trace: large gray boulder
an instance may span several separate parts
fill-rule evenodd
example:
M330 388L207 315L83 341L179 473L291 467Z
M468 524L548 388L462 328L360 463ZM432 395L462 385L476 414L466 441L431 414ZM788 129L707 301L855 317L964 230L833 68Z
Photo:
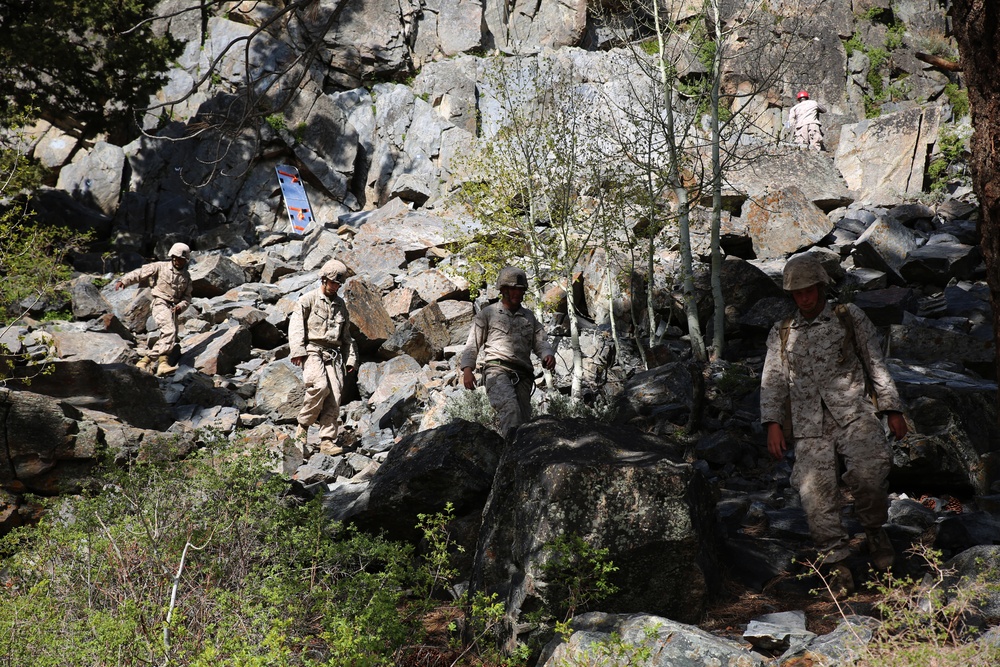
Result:
M474 590L497 592L507 608L501 639L508 646L514 646L523 613L532 608L557 609L562 602L556 581L551 579L545 566L552 554L545 548L560 536L579 536L594 548L605 548L618 570L608 577L620 590L600 604L604 610L622 613L644 611L691 623L699 620L718 581L718 560L715 536L715 504L707 481L690 465L682 462L682 446L628 427L614 427L586 421L543 418L520 427L514 442L505 449L483 517L471 584Z
M833 224L821 210L798 187L791 185L771 192L751 201L744 217L757 259L766 259L784 257L820 241L833 229Z
M86 153L81 153L79 158L60 170L57 188L70 192L75 199L107 215L114 215L117 210L123 188L125 155L121 147L101 141L96 144L93 149Z
M955 388L929 377L922 383L912 374L897 376L895 367L891 367L914 429L903 441L893 443L894 457L890 483L899 488L967 488L979 494L987 494L998 466L998 456L995 443L1000 441L1000 429L997 425L995 398L996 385L992 384L990 392L976 387Z
M535 53L546 47L554 48L578 45L585 32L587 24L587 3L583 0L573 0L569 2L557 2L553 0L542 0L536 3L520 0L510 3L499 0L485 0L483 10L485 27L489 32L490 44L502 51L510 53Z
M342 290L342 296L346 304L350 317L352 328L358 342L363 348L372 347L378 347L395 332L395 324L383 305L381 296L366 280L356 276L349 279Z
M154 376L124 364L102 365L90 360L57 361L48 367L51 371L36 375L33 367L18 368L13 378L8 379L7 386L14 389L26 390L64 401L68 404L108 413L126 423L141 429L165 430L173 423L173 417ZM28 382L18 378L33 375Z
M475 0L430 0L422 4L422 9L417 26L416 39L413 49L415 60L425 60L438 56L452 57L481 47L482 37L483 4Z
M183 339L181 345L182 354L180 363L191 366L209 375L224 374L232 374L238 364L251 358L252 346L252 335L249 329L242 325L234 323L229 326L225 326L209 330Z
M649 649L652 656L650 660L640 663L645 667L702 667L709 665L716 667L762 667L767 664L763 656L755 654L740 642L715 636L695 626L677 622L671 619L642 613L621 615L593 612L574 617L570 623L571 635L566 639L556 638L545 647L537 663L541 667L558 667L569 664L593 664L595 654L600 655L600 645L615 645L619 640L624 647L625 655L636 654L643 648Z
M941 121L941 111L938 105L929 105L897 112L842 127L835 163L856 198L877 205L891 204L905 197L916 197L922 193L928 149L936 142Z
M906 284L899 272L907 257L917 247L914 232L893 218L881 216L869 225L855 242L852 254L856 266L884 272L892 284L903 285Z
M304 387L300 370L285 359L265 366L258 374L254 413L266 415L276 423L289 423L294 422L300 410L304 394Z
M479 524L479 517L491 488L502 442L498 435L477 424L459 421L430 431L420 432L405 438L393 447L363 493L347 502L339 493L329 493L323 501L329 515L336 520L349 521L366 530L377 533L384 531L390 539L413 540L420 538L417 528L418 514L441 512L446 503L452 503L456 517L472 518L472 544ZM467 549L473 545L465 542Z
M797 187L808 200L825 210L847 205L853 201L846 183L827 154L820 152L795 149L784 147L780 153L766 160L750 160L736 165L734 169L727 172L726 185L745 198L754 198L766 195L775 183Z
M192 292L194 297L214 297L222 295L229 290L246 282L246 276L243 268L224 255L215 254L200 257L193 263L189 270L192 282Z

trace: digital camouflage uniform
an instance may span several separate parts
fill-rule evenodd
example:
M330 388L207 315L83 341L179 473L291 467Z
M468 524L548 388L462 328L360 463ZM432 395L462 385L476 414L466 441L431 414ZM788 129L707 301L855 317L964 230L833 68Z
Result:
M530 356L532 350L541 359L554 354L543 328L530 310L520 306L515 312L509 311L500 301L482 309L474 318L467 342L460 359L460 368L474 368L479 352L483 351L484 371L484 383L489 401L498 414L501 435L509 441L517 427L531 418L530 396L533 388L534 372Z
M314 423L320 424L319 436L322 441L335 441L338 431L338 421L346 366L356 365L357 349L349 330L349 315L345 303L339 296L327 297L319 287L301 298L290 318L288 335L290 347L290 358L306 357L303 367L305 394L303 404L297 419L299 426L307 428Z
M170 260L148 264L124 275L120 280L122 287L138 283L149 284L151 288L151 313L159 331L159 337L150 353L161 356L169 354L178 341L177 305L182 310L190 304L192 296L192 282L188 268L177 270Z
M813 100L804 99L792 107L789 113L789 124L794 128L795 144L802 146L806 146L814 150L822 150L823 136L818 113L826 113L826 109Z
M888 371L874 325L856 305L846 305L846 314L854 324L854 343L830 302L811 322L798 313L789 320L777 323L770 332L761 384L761 422L784 424L789 416L795 451L795 462L791 480L799 492L815 544L831 564L848 557L848 535L841 522L837 455L843 456L846 471L842 477L854 496L857 517L867 531L878 531L888 518L887 479L891 463L891 450L875 406L865 391L865 372L858 354L865 358L870 380L878 401L878 411L903 411L899 395ZM782 329L788 327L783 352Z

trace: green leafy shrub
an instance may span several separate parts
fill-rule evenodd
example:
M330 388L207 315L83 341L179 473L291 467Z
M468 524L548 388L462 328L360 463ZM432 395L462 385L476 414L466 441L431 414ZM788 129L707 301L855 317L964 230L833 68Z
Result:
M283 131L287 130L287 122L284 116L280 114L271 114L265 118L265 121L272 130L279 133Z
M927 573L920 581L910 577L897 578L890 572L879 575L865 585L877 592L876 611L881 621L874 630L870 642L858 641L864 645L854 664L860 667L964 667L968 665L994 665L1000 658L1000 647L976 640L975 628L969 627L968 622L980 601L995 597L1000 588L996 572L985 573L973 580L954 587L955 572L942 566L941 553L919 544L910 551L923 562ZM837 601L838 612L844 617L851 613L849 607ZM809 563L809 568L828 586L817 564Z
M479 387L473 391L461 391L448 398L444 407L444 413L449 422L461 420L477 423L494 430L498 430L498 426L496 412L489 402L485 389Z
M577 418L583 418L608 423L613 422L618 412L618 406L615 402L607 400L602 393L590 404L555 391L546 392L543 405L543 413L550 415L558 419Z
M937 151L927 168L927 182L931 193L943 193L951 182L958 181L967 182L967 144L969 137L968 126L957 126L953 124L942 126L937 145Z
M953 118L958 119L968 115L970 111L970 108L967 90L954 83L950 83L945 86L944 92L952 107L953 111Z
M55 500L39 526L15 531L2 542L4 598L0 599L0 653L10 664L55 665L391 665L394 653L420 633L402 612L413 576L411 547L329 525L318 502L301 505L283 498L287 483L269 473L265 456L232 453L203 455L189 461L157 465L142 463L109 472L99 495Z
M544 558L542 568L548 583L547 598L556 605L548 611L564 624L573 616L587 607L616 593L618 589L610 580L610 576L619 569L608 558L609 549L593 546L577 534L561 534L543 547ZM557 625L557 632L563 631Z

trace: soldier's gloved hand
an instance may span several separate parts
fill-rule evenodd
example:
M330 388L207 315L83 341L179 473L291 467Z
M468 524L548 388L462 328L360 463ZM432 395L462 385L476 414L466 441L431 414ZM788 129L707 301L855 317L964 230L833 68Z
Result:
M767 426L767 443L769 453L774 460L779 460L784 456L787 449L787 444L780 424L773 422L769 422Z
M473 390L476 386L472 368L468 367L463 369L463 383L466 389Z
M545 369L550 371L554 370L556 364L555 359L553 355L548 355L542 360L542 364Z
M886 412L887 421L890 431L896 440L902 440L906 435L908 431L908 426L902 413L898 412Z

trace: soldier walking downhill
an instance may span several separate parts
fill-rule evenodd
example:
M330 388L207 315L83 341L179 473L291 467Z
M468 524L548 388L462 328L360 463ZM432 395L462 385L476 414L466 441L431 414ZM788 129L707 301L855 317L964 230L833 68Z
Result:
M302 296L290 317L288 336L291 362L302 368L305 393L302 407L297 418L298 427L294 436L302 440L304 457L308 454L307 439L308 427L315 423L319 423L320 452L331 456L343 453L344 448L337 444L339 414L345 375L353 370L357 360L357 347L350 333L349 315L345 302L337 293L348 275L347 267L339 260L329 260L320 270L320 287Z
M150 263L126 274L114 284L116 290L138 283L147 284L151 287L152 302L151 307L152 316L159 330L159 337L149 353L143 355L137 365L140 369L148 371L153 363L150 355L158 356L157 377L177 370L176 366L170 364L169 356L178 342L178 328L177 315L190 305L192 296L192 281L187 267L190 259L190 249L185 243L176 243L169 249L167 261Z
M527 278L524 271L511 265L501 269L497 284L502 296L501 300L484 308L476 315L464 350L460 358L464 386L472 391L476 385L474 371L478 355L482 350L484 358L484 383L489 401L498 414L501 434L508 443L519 426L531 417L530 399L534 384L534 373L530 357L533 350L545 369L552 370L555 366L555 359L543 327L522 303L527 286Z
M876 569L887 570L894 561L894 550L883 527L888 515L887 477L891 467L891 448L878 415L885 414L891 435L900 440L908 433L900 398L886 366L875 327L861 309L851 304L834 306L826 300L826 287L831 281L817 258L809 253L790 258L783 270L783 286L794 298L798 313L773 327L767 342L767 353L761 383L761 420L766 429L768 450L773 458L782 459L789 445L782 427L789 421L796 455L791 480L800 495L813 540L828 569L831 588L837 596L850 594L854 587L852 573L843 561L849 556L848 535L842 523L838 479L838 457L843 459L845 471L841 477L853 495L855 512L866 533L870 557ZM877 399L877 407L865 387L869 384Z

